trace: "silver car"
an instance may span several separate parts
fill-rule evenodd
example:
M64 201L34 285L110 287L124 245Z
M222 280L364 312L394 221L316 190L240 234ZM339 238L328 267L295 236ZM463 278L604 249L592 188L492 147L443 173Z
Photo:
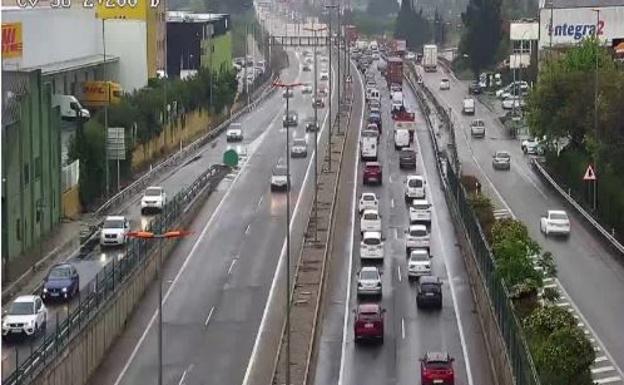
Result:
M382 295L382 287L381 274L377 267L372 266L368 266L361 269L358 275L357 294L360 295Z
M305 138L295 138L292 143L291 152L291 157L295 158L300 157L304 158L307 157L307 143Z
M493 156L492 165L494 169L510 170L511 158L510 154L506 151L496 151L494 155Z

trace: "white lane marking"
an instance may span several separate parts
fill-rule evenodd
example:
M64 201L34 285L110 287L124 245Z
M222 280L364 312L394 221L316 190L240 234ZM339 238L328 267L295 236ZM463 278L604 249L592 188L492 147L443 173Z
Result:
M232 260L227 272L227 275L231 275L233 269L237 261L237 259L234 259Z
M259 199L257 204L257 208L259 208L261 205L263 201L264 197L264 195L261 195Z
M602 361L606 361L609 359L606 356L602 355L603 356L598 356L594 361L595 363L604 362Z
M360 158L360 148L361 130L358 129L358 137L356 151L356 156L354 176L352 206L352 217L350 223L352 236L349 248L349 261L346 294L343 325L342 338L342 342L338 385L342 385L344 380L345 360L347 345L347 338L349 317L350 311L349 312L351 293L351 287L353 260L353 247L355 234L355 217L356 209L355 205L357 192L357 172L359 168ZM364 113L366 108L365 103L363 90L364 86L360 73L357 71L357 76L362 92L362 96L361 100L362 106L362 112L358 127L361 127L364 120Z
M395 207L395 203L394 199L391 199L391 208L394 208Z
M398 228L393 229L395 230L394 232L395 236L395 240L398 240L399 239L399 235Z
M246 236L249 232L250 228L250 224L249 223L246 227L245 234Z
M400 265L397 265L397 278L400 283L402 281L401 270Z
M215 308L216 307L212 306L206 319L204 325L207 326L210 321L212 316L215 309Z
M192 371L193 365L192 363L183 373L178 383L178 385L183 385L186 377L189 371L190 373L191 369Z
M393 183L393 178L391 174L389 177L389 182L392 183Z
M435 230L435 236L437 237L438 241L442 248L444 259L444 265L448 278L455 315L459 333L466 370L469 385L474 385L471 366L462 322L457 302L457 297L456 295L454 281L451 276L449 270L448 252L442 239L441 231L439 226L432 226ZM423 153L417 136L415 136L415 141L417 148L417 153L420 154L421 160L424 163ZM423 172L425 176L426 180L431 180L428 175L427 168L423 166ZM431 220L437 220L437 216Z
M405 329L405 325L404 318L402 318L401 321L401 333L402 339L405 339L406 335Z
M621 381L622 378L618 376L612 376L614 377L610 377L601 379L594 379L593 382L600 385L602 384L613 383Z
M265 305L260 325L255 339L253 348L247 366L242 384L246 385L250 382L251 371L259 352L260 339L263 333L268 317L270 300L274 295L277 285L278 274L282 269L282 267L285 262L286 240L284 239L283 245L276 269L273 277L269 293ZM296 204L294 210L289 227L289 231L292 231L292 227L296 220L300 202L303 195L302 193L308 184L311 173L312 166L316 161L317 153L313 150L311 159L308 165ZM328 113L325 113L325 117L321 126L317 140L317 144L321 142L322 135L327 125L328 117ZM332 89L332 96L335 88L337 82L334 82ZM299 67L299 75L301 72L301 67ZM334 71L332 67L332 77ZM331 147L326 150L331 151ZM297 80L300 78L298 74Z
M211 226L213 222L220 215L217 215L221 210L225 202L234 189L232 188L236 183L239 177L243 174L243 170L252 162L245 162L241 168L240 172L236 174L230 185L221 199L215 210L207 221L175 277L171 285L170 285L163 298L163 304L166 302L176 284L192 258L195 254L199 245L205 236L208 230ZM156 308L148 324L117 378L114 385L119 385L139 350L156 319L158 312ZM269 127L273 127L275 120L282 114L280 113L275 116L270 123Z
M591 373L593 374L597 374L611 371L615 371L615 368L612 366L604 366L606 367L594 368L596 369L591 369Z

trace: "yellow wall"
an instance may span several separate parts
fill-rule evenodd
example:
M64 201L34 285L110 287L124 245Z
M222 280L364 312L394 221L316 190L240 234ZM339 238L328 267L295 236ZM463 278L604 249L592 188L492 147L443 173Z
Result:
M62 196L62 206L63 212L62 216L66 218L77 219L82 210L80 202L79 193L79 189L78 184L63 193Z
M186 115L186 123L184 128L179 125L173 125L169 127L156 138L145 144L137 146L134 150L132 158L132 166L133 170L141 169L148 166L152 162L159 158L176 150L180 147L180 141L184 147L210 130L206 127L212 128L214 117L205 112L195 111Z

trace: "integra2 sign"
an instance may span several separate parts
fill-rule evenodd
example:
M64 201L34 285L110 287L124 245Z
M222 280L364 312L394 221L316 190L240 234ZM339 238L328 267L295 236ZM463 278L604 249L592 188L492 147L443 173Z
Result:
M586 37L590 36L594 36L596 32L596 24L574 24L562 23L564 24L554 25L554 36L565 36L572 37L576 40L580 40ZM599 20L597 24L598 28L598 36L604 35L605 20ZM549 29L549 34L553 34L553 28L551 25Z

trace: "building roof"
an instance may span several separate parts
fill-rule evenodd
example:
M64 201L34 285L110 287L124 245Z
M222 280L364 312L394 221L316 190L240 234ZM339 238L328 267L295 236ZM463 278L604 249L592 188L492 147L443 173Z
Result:
M40 66L29 68L20 68L15 70L24 71L29 71L37 69L41 69L42 75L51 75L74 70L87 68L99 65L104 64L104 56L100 54L86 56L58 62L50 63ZM106 55L106 63L119 62L119 57L112 55Z
M540 8L544 8L548 9L552 8L557 9L564 8L588 8L613 7L624 6L624 0L540 0Z

